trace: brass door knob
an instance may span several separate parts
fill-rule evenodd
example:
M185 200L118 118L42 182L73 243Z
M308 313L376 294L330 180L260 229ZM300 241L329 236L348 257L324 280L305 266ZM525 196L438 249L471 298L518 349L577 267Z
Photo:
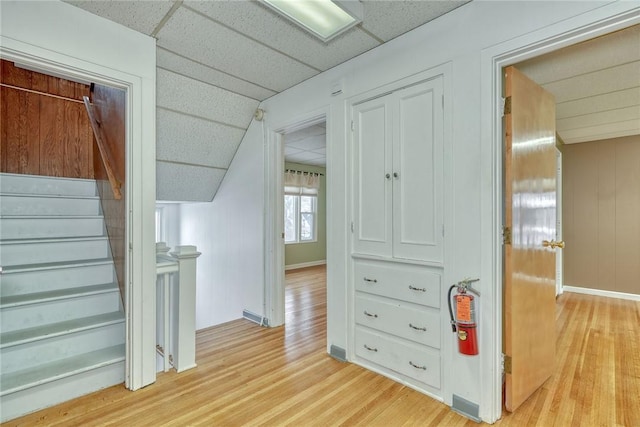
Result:
M549 247L552 249L559 248L557 247L564 249L565 247L565 242L563 241L557 241L553 240L549 241L547 240L543 240L542 245L544 247Z

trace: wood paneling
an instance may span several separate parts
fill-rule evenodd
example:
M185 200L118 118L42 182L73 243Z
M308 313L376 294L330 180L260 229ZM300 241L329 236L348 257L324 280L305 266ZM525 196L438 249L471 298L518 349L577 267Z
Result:
M82 103L39 94L2 86L0 95L2 99L1 108L2 140L0 144L0 170L4 172L76 178L93 178L92 153L93 136L88 132L90 128L88 118ZM89 86L19 68L9 61L1 60L1 83L25 89L39 91L60 97L72 98L81 101L83 95L89 95Z
M563 156L563 225L564 239L566 243L564 281L566 285L635 294L640 294L640 206L640 135L603 141L565 145Z
M132 393L121 386L112 387L3 424L7 426L145 425L268 426L294 425L299 426L428 426L473 427L479 425L453 412L447 406L416 391L353 364L339 362L326 355L326 271L324 266L286 272L286 325L278 328L264 328L245 320L237 320L197 332L197 368L178 374L174 372L160 373L156 383ZM551 426L579 425L640 426L640 408L637 404L640 388L640 335L630 333L640 320L640 303L567 293L559 297L556 312L558 364L551 379L513 414L505 413L497 426Z
M97 146L93 145L93 167L100 197L112 254L122 298L124 298L126 243L125 235L126 229L126 207L125 156L126 152L125 125L126 92L119 89L98 85L94 85L91 95L91 100L94 106L95 115L100 125L110 160L118 181L122 183L120 190L123 197L117 201L115 197L108 179L105 167Z

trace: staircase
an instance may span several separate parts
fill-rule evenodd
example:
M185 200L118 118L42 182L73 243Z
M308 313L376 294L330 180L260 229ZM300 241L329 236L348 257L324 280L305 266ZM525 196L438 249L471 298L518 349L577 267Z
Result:
M95 181L23 175L0 174L0 264L2 268L0 279L0 406L1 422L125 381L125 319L103 219Z

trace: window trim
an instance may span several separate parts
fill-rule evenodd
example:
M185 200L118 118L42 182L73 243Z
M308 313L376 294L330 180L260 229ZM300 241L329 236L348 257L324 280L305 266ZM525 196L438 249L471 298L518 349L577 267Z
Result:
M286 236L284 241L285 245L297 244L318 243L318 195L316 194L284 194L283 205L287 197L295 197L295 212L296 216L295 233L295 240L287 241ZM310 213L313 217L313 238L309 240L301 240L301 230L302 216L303 212L301 211L301 197L310 197L314 199L313 204L313 210L310 212L304 212L306 214ZM286 208L284 211L284 218L286 222Z

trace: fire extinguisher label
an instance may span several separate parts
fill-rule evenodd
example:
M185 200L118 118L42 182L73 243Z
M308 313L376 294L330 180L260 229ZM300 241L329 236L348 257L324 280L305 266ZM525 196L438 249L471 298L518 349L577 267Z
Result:
M456 317L459 322L471 322L471 298L466 295L456 295Z

